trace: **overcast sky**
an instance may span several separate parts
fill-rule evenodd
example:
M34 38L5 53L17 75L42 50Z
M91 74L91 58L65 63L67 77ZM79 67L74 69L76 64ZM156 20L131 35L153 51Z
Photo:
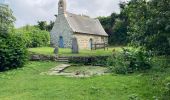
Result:
M6 3L8 3L12 9L15 17L16 17L17 21L15 23L16 27L20 27L25 25L28 24L32 25L37 23L37 21L42 20L46 21L55 20L55 19L54 15L58 13L58 1L60 0L6 0ZM126 1L124 0L66 0L67 2L67 11L78 14L85 14L91 17L103 16L107 16L111 14L113 12L119 13L119 5L120 1Z

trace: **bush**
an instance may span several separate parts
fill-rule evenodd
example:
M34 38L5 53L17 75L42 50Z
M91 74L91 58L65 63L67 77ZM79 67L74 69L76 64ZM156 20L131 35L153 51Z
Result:
M162 97L162 100L168 100L170 97L170 82L168 82L165 87Z
M22 67L26 61L28 57L27 56L27 50L25 46L24 47L24 43L21 38L22 37L20 37L16 35L9 35L8 33L8 35L4 37L0 36L0 71L2 71L12 69L19 67Z
M108 68L113 72L114 72L118 74L123 74L132 73L136 71L140 71L150 69L151 67L151 53L140 49L137 50L123 49L123 51L112 56L113 57L108 58L107 63L108 61L107 65L111 67Z
M18 35L22 35L22 38L25 43L26 47L31 48L37 47L48 46L50 43L50 36L49 32L42 30L39 29L35 27L31 26L28 26L24 27L22 29L18 29L17 32Z
M36 30L34 30L30 32L31 41L31 45L28 47L35 47L48 46L49 44L50 37L48 32L46 31Z
M170 55L170 44L168 38L168 36L160 34L155 34L157 35L154 35L148 39L148 44L147 42L146 47L149 51L150 50L155 51L153 52L157 55Z

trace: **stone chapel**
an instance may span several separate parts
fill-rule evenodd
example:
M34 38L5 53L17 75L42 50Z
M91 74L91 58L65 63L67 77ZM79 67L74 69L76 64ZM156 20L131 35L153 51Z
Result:
M108 35L103 28L99 20L98 19L94 19L84 15L77 15L66 11L66 0L59 0L58 7L58 15L56 16L56 20L54 25L50 33L51 39L51 45L53 46L57 46L61 48L71 48L72 46L72 39L75 38L77 39L77 41L79 49L90 49L92 48L92 44L97 43L108 43Z

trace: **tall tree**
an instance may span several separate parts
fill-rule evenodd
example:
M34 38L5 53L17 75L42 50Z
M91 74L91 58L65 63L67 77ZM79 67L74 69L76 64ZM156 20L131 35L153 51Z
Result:
M38 21L38 25L37 25L40 30L45 30L50 32L52 29L54 25L54 23L55 22L51 21L50 22L48 25L46 21Z
M151 50L159 54L170 54L170 45L168 40L170 32L169 28L170 24L170 8L169 10L170 5L169 0L152 0L147 2L146 0L131 0L126 6L124 10L128 16L129 23L128 30L128 34L131 41L131 44L134 46L142 46L149 50Z
M22 67L25 62L27 58L27 49L25 47L24 43L20 37L20 35L17 36L16 34L9 34L13 31L10 30L13 29L14 25L13 24L15 20L15 18L12 14L12 10L9 7L9 6L2 4L0 4L0 71L8 70L11 69L19 67Z
M0 32L2 36L2 33L7 33L7 31L8 31L14 27L14 25L13 24L16 19L15 18L12 14L13 13L11 9L10 10L9 6L4 4L0 4Z
M45 21L38 21L38 25L39 29L43 30L47 30L47 22Z
M123 11L125 4L121 3L120 5L122 5L121 12L120 14L112 13L110 16L106 17L99 17L99 19L106 32L109 34L109 44L112 45L123 45L127 44L127 33L128 19L126 13L123 12Z

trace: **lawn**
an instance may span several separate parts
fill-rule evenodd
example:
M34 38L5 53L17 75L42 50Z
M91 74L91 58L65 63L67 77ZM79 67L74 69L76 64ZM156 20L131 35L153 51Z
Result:
M59 51L59 55L62 56L98 56L107 55L111 55L114 48L116 52L121 50L121 47L109 47L108 50L101 49L90 51L92 50L82 50L78 51L81 53L77 54L73 54L71 53L71 49L65 48L60 48ZM40 47L38 48L29 48L28 50L31 52L38 54L50 55L54 55L53 51L54 53L54 48L50 47Z
M87 78L69 78L61 76L40 75L41 72L45 72L59 64L55 62L28 62L23 68L12 70L5 72L0 73L0 100L128 100L129 97L137 96L142 100L154 100L153 98L154 96L158 97L160 96L162 92L161 90L163 85L163 81L170 76L170 69L167 69L162 72L162 71L154 69L149 72L147 72L142 74L135 73L137 74L123 75L108 75L98 76Z

